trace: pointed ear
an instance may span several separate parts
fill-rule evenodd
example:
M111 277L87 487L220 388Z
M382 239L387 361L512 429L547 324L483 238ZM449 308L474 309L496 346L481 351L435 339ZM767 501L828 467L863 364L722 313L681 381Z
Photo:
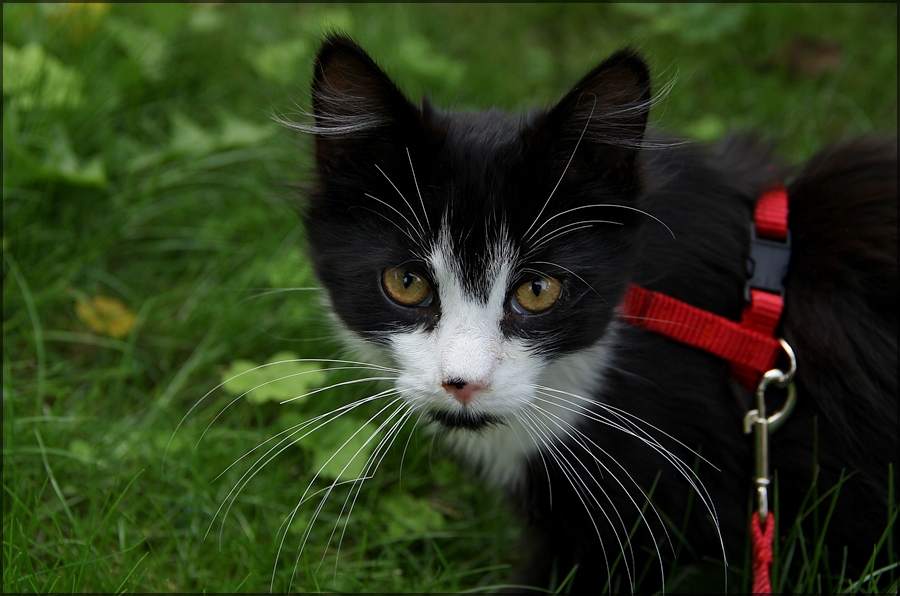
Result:
M418 121L418 112L368 54L353 41L343 35L330 35L324 41L319 51L315 65L311 92L315 121L314 133L316 138L318 164L323 173L353 162L353 154L380 155L379 151L387 149L383 145L401 143Z
M586 169L607 176L611 175L625 182L635 180L634 159L643 142L651 101L651 89L649 71L645 61L634 50L621 50L602 62L577 83L569 93L540 119L533 129L533 137L527 141L530 147L550 147L544 157L549 158L553 167L565 167L571 159L570 167L577 171Z

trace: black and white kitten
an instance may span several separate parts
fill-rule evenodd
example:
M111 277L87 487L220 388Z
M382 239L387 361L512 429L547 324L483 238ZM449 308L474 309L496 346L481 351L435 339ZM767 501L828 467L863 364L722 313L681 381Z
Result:
M514 582L540 586L577 565L576 587L605 584L610 562L623 551L632 576L642 557L674 540L668 519L678 527L692 499L686 540L696 555L737 556L745 546L752 469L751 444L740 428L751 397L731 381L726 361L623 322L617 313L629 282L659 291L719 315L740 319L753 208L759 194L788 175L752 138L735 136L710 149L645 137L651 94L648 66L635 51L619 51L592 70L555 106L525 114L444 112L426 102L414 106L364 51L344 36L328 36L318 54L312 86L314 125L315 142L317 174L303 214L314 266L340 323L356 347L385 356L399 372L395 386L409 408L437 427L461 459L507 493L526 524L529 549ZM781 520L793 520L812 482L815 457L820 486L828 488L847 472L827 538L830 554L839 562L846 544L852 565L866 560L887 523L888 465L897 461L897 184L896 140L861 139L825 151L787 181L793 244L783 319L778 331L796 350L798 407L772 441L771 467L777 472ZM643 521L629 543L628 535L640 515Z

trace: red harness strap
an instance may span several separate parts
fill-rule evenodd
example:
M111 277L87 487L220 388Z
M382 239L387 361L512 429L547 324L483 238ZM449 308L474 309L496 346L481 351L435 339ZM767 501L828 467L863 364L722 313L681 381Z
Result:
M787 263L790 255L790 242L788 232L788 198L786 189L780 185L761 195L757 203L754 216L754 232L751 258L754 263L753 276L745 290L745 298L748 302L743 309L741 327L761 332L774 342L775 331L783 309L783 290L782 281L786 274ZM731 369L733 375L746 386L754 390L762 374L774 366L774 359L762 369L754 369L733 361ZM758 270L764 266L762 260L770 257L767 251L776 251L774 269L763 272ZM754 287L754 282L758 282L759 287Z
M780 289L786 263L783 253L790 247L787 226L788 203L786 190L781 185L761 195L755 210L753 243L751 253L751 278L745 290L746 303L740 323L708 312L660 293L632 285L624 296L621 317L631 323L686 344L712 353L730 362L732 373L743 384L753 391L764 372L772 369L782 348L774 335L783 307L783 300ZM771 259L775 263L770 267L765 266Z
M781 348L777 340L753 328L679 301L664 294L632 285L625 295L622 317L631 323L691 346L704 350L730 362L732 366L756 372L757 376L772 368ZM756 381L750 380L751 388L755 388Z

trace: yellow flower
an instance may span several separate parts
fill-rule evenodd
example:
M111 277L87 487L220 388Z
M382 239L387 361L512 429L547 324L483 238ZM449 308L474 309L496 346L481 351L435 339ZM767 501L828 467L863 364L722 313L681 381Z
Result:
M49 20L64 24L67 28L70 42L78 42L93 34L97 29L101 19L110 11L110 3L66 3L58 5L51 5L43 10Z
M112 337L118 338L126 336L134 325L136 320L135 314L119 300L108 296L96 295L90 301L82 300L77 301L75 306L76 316L94 332Z

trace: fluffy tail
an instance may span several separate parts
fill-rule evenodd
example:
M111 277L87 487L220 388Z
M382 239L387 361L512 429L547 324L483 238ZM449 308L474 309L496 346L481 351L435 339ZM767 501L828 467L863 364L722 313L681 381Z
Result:
M898 274L897 215L897 140L865 137L825 150L812 160L789 187L790 205L789 224L794 242L787 284L783 336L798 352L799 378L821 413L830 422L847 428L847 455L855 455L863 468L884 470L897 454L897 323ZM862 436L849 434L849 429L863 431Z

